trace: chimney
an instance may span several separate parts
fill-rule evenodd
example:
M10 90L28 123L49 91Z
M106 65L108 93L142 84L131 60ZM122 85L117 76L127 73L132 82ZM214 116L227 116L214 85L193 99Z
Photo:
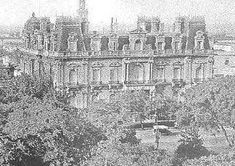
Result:
M111 21L111 34L115 33L114 32L114 18L112 16Z

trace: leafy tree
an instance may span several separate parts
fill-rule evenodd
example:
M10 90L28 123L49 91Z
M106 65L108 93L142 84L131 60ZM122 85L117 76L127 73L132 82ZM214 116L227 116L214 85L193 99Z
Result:
M139 142L136 137L135 134L136 134L135 130L127 128L127 125L130 124L131 120L130 112L122 107L122 104L120 104L120 101L115 101L111 103L106 103L102 101L100 102L94 103L89 109L87 113L87 119L95 126L101 129L108 139L113 140L119 140L123 143L125 143L138 144Z
M150 110L151 108L150 114L153 115L153 114L157 116L157 119L166 120L170 120L175 119L175 114L178 108L179 108L179 104L175 101L172 99L165 96L163 95L165 94L156 93L155 91L155 95L152 97L151 101L151 105Z
M125 92L121 95L119 99L121 102L122 106L125 110L129 112L129 115L135 119L137 119L142 123L143 120L147 118L148 118L150 105L150 96L145 91L141 90L139 91L132 91L134 92L129 91Z
M27 162L31 159L39 159L45 163L53 163L57 165L79 163L89 158L91 150L103 137L99 130L84 119L80 117L79 113L76 110L57 107L50 101L41 101L37 99L31 99L28 97L19 103L15 103L15 106L10 106L8 109L12 110L4 120L3 124L1 127L1 133L2 149L3 153L1 157L2 164L9 163L15 166L19 163Z
M40 78L32 76L25 74L23 74L23 75L15 77L8 81L8 85L3 88L0 88L0 103L6 104L16 102L20 100L25 96L28 96L35 97L42 100L52 89L52 83L49 78L45 77L44 78Z
M224 134L230 147L234 145L234 137L228 136L227 128L233 129L234 132L235 127L234 123L235 103L235 76L227 76L229 77L215 79L198 85L188 90L185 97L186 99L184 104L180 110L177 114L178 123L182 126L186 126L195 123L200 127L205 129L209 131L222 131Z
M27 75L23 75L13 79L6 88L0 90L3 95L0 103L0 161L1 165L21 166L42 166L51 164L58 165L75 165L80 164L86 160L91 156L92 149L97 145L99 141L103 140L105 137L99 129L91 124L86 118L75 109L68 106L57 100L57 94L54 94L54 90L49 81L45 80L38 80L38 79Z

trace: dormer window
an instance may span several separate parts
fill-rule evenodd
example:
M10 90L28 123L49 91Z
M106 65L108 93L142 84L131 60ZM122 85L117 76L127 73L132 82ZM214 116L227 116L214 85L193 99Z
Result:
M195 38L195 49L198 50L203 50L204 48L204 38L205 40L204 33L201 31L197 31Z
M70 33L69 35L68 42L68 50L72 52L77 52L77 42L78 40L76 36L78 34L74 33Z
M135 46L134 50L140 51L141 49L142 51L141 44L141 40L139 39L135 41Z

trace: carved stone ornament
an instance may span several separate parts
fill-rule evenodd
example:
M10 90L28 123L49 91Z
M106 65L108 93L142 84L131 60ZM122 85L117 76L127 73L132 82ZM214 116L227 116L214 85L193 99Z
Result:
M118 67L122 66L122 64L118 62L113 62L115 63L112 63L111 62L110 67Z
M102 68L104 65L102 63L98 62L94 62L92 65L92 68Z

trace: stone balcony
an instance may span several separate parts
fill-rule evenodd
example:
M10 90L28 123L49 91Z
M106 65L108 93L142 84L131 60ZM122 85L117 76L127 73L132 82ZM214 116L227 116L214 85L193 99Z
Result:
M83 57L87 58L92 57L98 58L117 57L160 57L179 56L206 56L214 54L213 51L207 51L203 50L195 51L175 52L168 52L166 53L161 51L151 50L137 50L117 51L95 51L75 52L63 51L57 52L41 50L34 50L30 49L20 48L21 51L29 53L36 55L41 55L45 56L69 58L69 57L73 58L79 57Z
M143 80L133 80L131 81L125 81L124 84L127 84L132 85L130 84L134 85L138 85L145 84L147 83Z

